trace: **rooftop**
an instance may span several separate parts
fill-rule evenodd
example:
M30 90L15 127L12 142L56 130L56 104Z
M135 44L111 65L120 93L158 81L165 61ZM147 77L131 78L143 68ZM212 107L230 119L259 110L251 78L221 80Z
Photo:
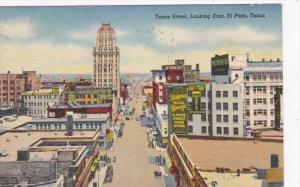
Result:
M193 163L199 166L200 170L205 171L215 171L217 167L228 168L231 170L235 171L238 169L242 170L244 168L270 168L270 160L271 154L279 154L279 166L282 167L283 165L283 141L267 140L262 140L231 138L223 138L215 139L204 137L196 137L192 138L182 137L178 137L179 141L185 152Z
M74 108L98 108L105 107L103 108L110 107L111 107L111 103L94 104L92 104L82 105L78 103L70 103L66 104L56 104L48 107L51 108L57 108L61 109Z
M250 67L282 67L283 65L282 61L251 61L247 63L247 66Z
M1 118L0 119L0 133L8 130L13 129L17 127L25 124L32 121L32 117L26 116L17 116L19 117L11 116L6 116Z
M82 131L82 132L74 130L73 132L73 136L69 137L65 135L66 131L65 130L55 131L35 131L21 130L18 130L14 131L10 131L5 133L0 136L0 140L1 144L0 151L3 151L9 155L5 157L0 157L0 162L5 161L16 161L17 159L17 150L28 147L32 145L41 139L49 139L53 138L58 139L62 139L65 141L70 141L73 139L79 138L84 139L89 139L94 138L95 134L96 136L97 131ZM49 153L43 153L47 156L45 157L48 158L49 157Z
M110 117L109 113L91 114L81 114L73 113L73 120L76 121L105 121L109 119ZM63 118L35 118L31 121L34 122L64 122L68 119L65 117Z
M105 24L103 22L99 29L101 31L107 32L110 31L114 31L114 30L110 24L111 23Z

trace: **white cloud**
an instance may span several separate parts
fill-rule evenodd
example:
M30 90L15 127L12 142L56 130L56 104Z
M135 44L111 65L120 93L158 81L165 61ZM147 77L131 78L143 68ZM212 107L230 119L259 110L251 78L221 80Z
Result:
M92 73L92 53L90 49L83 48L79 46L75 45L55 45L49 42L33 42L27 45L25 45L9 42L2 42L0 45L1 50L0 53L0 70L5 72L9 70L13 72L20 72L22 66L26 70L35 70L41 73Z
M250 53L250 60L261 60L262 58L271 59L282 58L282 52L280 48L271 48L273 47L265 48L256 48L256 50L249 48L244 47L244 48L233 47L221 48L217 48L213 50L193 49L189 49L179 52L172 54L166 54L160 51L142 45L132 46L124 45L120 45L121 63L121 73L149 73L153 69L161 69L161 66L165 64L173 64L175 59L184 59L186 64L194 65L193 66L195 69L195 64L199 63L201 72L210 72L210 58L216 54L224 54L228 53L233 54L243 54Z
M162 26L156 27L155 32L154 30L155 41L164 45L169 46L176 46L182 44L188 44L199 43L199 45L203 45L218 44L225 42L238 43L251 43L249 44L272 42L277 41L280 37L278 33L272 32L261 32L254 29L248 26L242 25L236 27L209 28L185 28L174 26Z
M95 40L97 35L97 31L99 28L99 26L97 25L93 25L85 29L79 30L74 30L67 32L67 35L72 38L82 40ZM129 33L128 31L116 28L113 29L115 30L117 37L125 36Z
M34 24L27 18L16 18L1 22L0 23L0 33L2 37L4 37L9 40L19 39L23 39L30 38L34 36L34 30L33 32Z

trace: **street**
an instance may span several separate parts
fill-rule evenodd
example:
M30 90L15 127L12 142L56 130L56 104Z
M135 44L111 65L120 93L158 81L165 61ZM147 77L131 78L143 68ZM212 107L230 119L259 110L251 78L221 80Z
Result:
M152 148L148 148L147 133L146 135L147 129L139 124L141 123L135 120L142 112L142 108L143 100L140 89L133 89L132 99L129 103L129 108L135 107L135 112L130 120L125 120L125 125L124 132L122 137L118 138L113 150L108 150L107 153L111 158L116 157L116 161L113 165L114 169L114 174L113 179L111 183L105 183L104 186L121 187L138 187L142 186L147 187L156 187L163 186L163 181L161 177L155 178L154 171L159 171L159 167L155 163L155 157L160 154ZM138 90L138 96L134 97L137 93Z

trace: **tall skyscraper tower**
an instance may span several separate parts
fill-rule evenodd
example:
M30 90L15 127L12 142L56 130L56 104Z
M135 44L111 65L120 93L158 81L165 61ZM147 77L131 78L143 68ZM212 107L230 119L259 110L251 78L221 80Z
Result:
M94 85L104 87L112 87L116 97L119 98L120 94L120 77L119 54L119 49L116 44L116 35L114 30L110 24L102 24L97 33L96 46L93 50L94 61L93 76Z

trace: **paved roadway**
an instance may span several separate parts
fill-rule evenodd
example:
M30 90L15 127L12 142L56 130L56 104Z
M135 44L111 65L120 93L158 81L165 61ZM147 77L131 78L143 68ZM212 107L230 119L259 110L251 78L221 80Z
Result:
M161 187L163 186L163 182L162 178L154 178L154 170L159 171L159 167L154 163L154 157L159 155L159 153L153 149L148 147L147 135L146 134L147 129L139 124L141 123L134 119L142 113L142 107L143 99L140 90L139 93L139 97L134 97L133 95L133 100L129 104L130 108L135 107L135 112L132 120L125 120L125 125L123 135L121 138L118 138L113 150L108 150L108 154L111 158L116 155L116 163L113 163L114 170L114 174L112 183L106 183L102 186L107 187ZM136 91L141 89L136 88Z

